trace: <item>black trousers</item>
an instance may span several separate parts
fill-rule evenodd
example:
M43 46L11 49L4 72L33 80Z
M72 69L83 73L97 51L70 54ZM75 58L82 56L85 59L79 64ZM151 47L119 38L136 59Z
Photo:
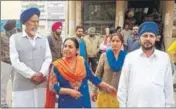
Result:
M93 72L95 73L97 66L98 62L98 58L96 57L89 57L88 60L88 62Z

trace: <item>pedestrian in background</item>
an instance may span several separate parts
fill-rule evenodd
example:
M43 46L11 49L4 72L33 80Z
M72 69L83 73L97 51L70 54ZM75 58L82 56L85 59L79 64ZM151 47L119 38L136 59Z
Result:
M116 32L121 32L121 26L117 26L116 28Z
M88 61L91 67L93 72L95 73L97 65L98 59L99 47L101 43L101 39L100 36L96 35L96 28L94 27L90 27L88 30L88 35L85 36L84 39L86 45L86 49Z
M7 103L6 97L7 95L7 89L6 91L7 85L10 77L11 75L12 85L13 83L13 76L14 70L11 65L9 53L9 39L11 36L13 34L17 32L16 29L16 20L8 20L4 26L5 32L5 34L1 33L1 39L0 37L1 43L1 107L9 107Z
M132 32L129 26L129 23L125 23L124 26L124 28L121 32L122 35L124 39L124 45L127 46L127 40L130 35L131 37L131 32Z
M99 54L105 53L103 52L107 52L105 51L110 48L110 39L111 35L110 32L110 28L106 27L108 28L105 28L105 33L107 34L105 34L103 42L101 43L99 49L101 53Z
M51 30L52 30L51 34L47 37L48 39L48 40L50 47L51 52L53 61L57 59L57 58L61 58L62 54L61 48L62 44L62 39L61 35L63 26L62 27L62 22L59 21L55 22L52 26Z
M127 42L127 51L130 52L134 51L135 50L140 48L140 42L138 34L139 27L136 25L132 27L132 34L128 37Z
M83 39L84 35L84 28L83 27L78 25L76 28L76 30L75 34L76 32L75 36L79 43L79 55L84 57L85 60L87 60L87 54L85 42Z

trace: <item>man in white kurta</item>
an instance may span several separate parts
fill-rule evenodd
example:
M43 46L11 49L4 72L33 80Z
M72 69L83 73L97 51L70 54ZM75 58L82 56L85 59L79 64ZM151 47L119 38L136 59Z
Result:
M26 10L21 14L20 19L21 23L25 25L25 27L24 31L13 35L10 39L10 59L13 67L18 70L15 73L13 88L12 97L12 107L44 107L45 102L46 86L46 77L49 71L48 72L52 59L52 58L47 38L41 36L37 33L37 29L39 25L39 21L40 11L36 8L30 8Z
M156 39L156 35L158 34L158 28L155 22L146 22L142 24L141 25L139 29L139 33L138 33L140 37L141 48L136 50L132 52L127 55L123 66L121 76L120 78L118 91L117 95L120 103L120 107L169 107L173 105L174 104L173 85L172 78L171 65L169 57L166 53L155 49L154 47Z

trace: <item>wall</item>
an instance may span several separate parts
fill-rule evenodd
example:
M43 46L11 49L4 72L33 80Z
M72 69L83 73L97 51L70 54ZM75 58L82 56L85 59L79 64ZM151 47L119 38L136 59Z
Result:
M14 19L19 19L20 16L19 16L21 12L21 1L1 1L1 20ZM13 16L12 14L13 12Z
M67 1L1 1L1 27L3 27L4 22L3 20L15 19L18 20L20 19L20 15L22 11L30 7L36 7L41 11L40 18L39 26L38 31L41 33L39 34L45 35L49 34L51 31L51 27L54 22L58 21L62 21L63 23L63 28L62 35L63 39L65 38L66 34L66 21L65 23L67 9L66 5ZM23 28L21 29L24 29L24 25Z

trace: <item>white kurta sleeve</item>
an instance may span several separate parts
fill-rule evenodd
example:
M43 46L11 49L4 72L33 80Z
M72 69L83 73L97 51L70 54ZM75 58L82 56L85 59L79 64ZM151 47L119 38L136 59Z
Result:
M14 36L12 35L10 38L10 42L9 46L10 50L10 59L13 67L18 70L18 72L26 78L30 78L37 72L35 72L30 68L26 66L23 62L20 62L19 57L19 55L16 49Z
M40 72L43 73L44 77L45 76L49 73L49 67L52 61L52 57L49 45L47 38L46 40L46 48L45 59L42 65Z
M164 84L164 88L165 98L166 107L170 107L174 105L174 98L173 85L172 76L171 63L169 57L168 58L168 62L166 68Z
M129 76L130 71L129 73L130 69L130 67L128 55L127 55L125 59L124 64L122 68L121 76L120 77L118 89L117 96L118 99L120 104L120 107L127 107L127 103L128 91L128 86L129 82L128 84L129 80L128 78Z

